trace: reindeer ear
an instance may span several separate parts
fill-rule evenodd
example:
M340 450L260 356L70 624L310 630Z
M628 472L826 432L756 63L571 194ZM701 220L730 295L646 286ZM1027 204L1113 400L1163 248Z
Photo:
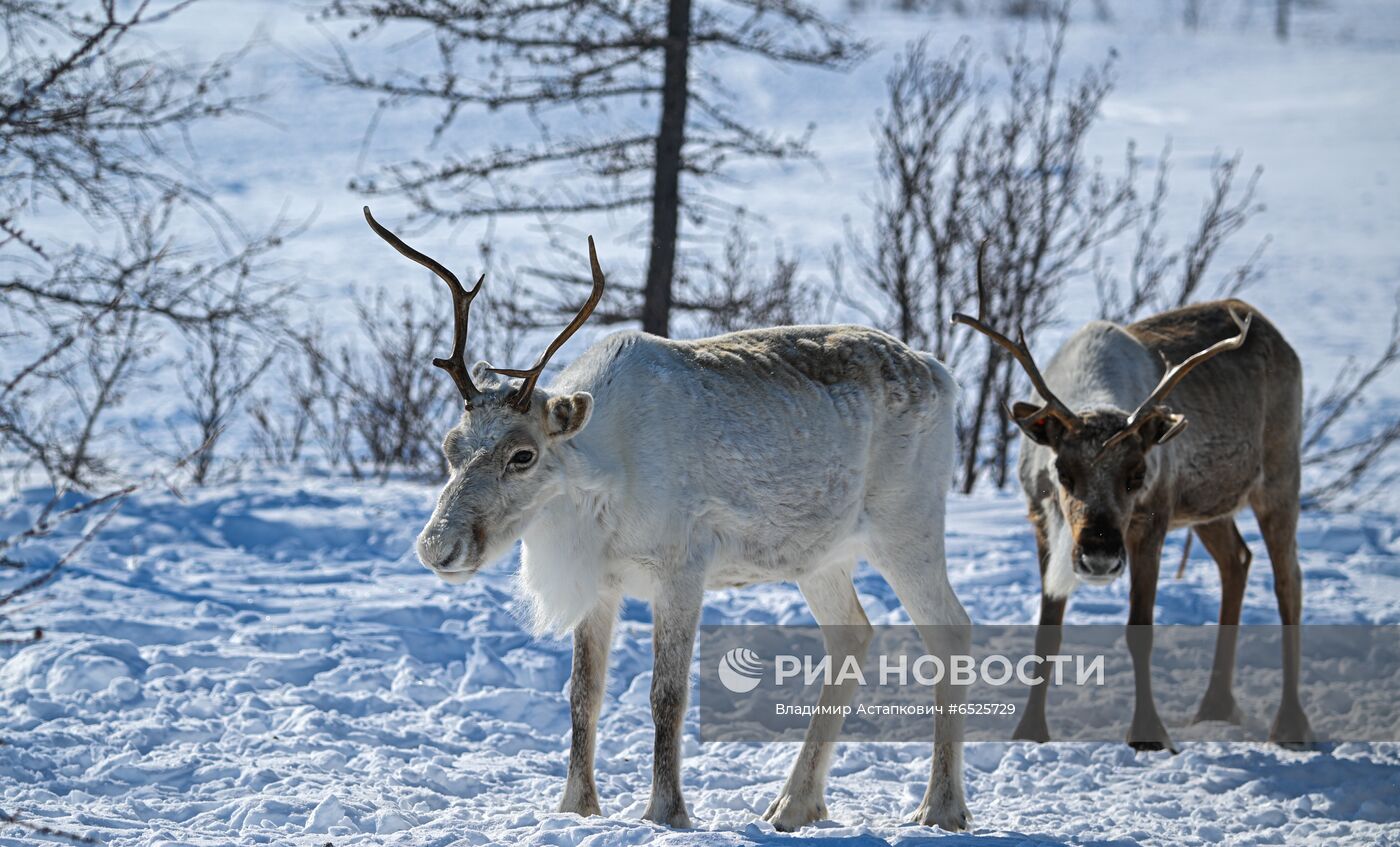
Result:
M484 360L479 360L470 367L470 375L473 382L479 385L486 383L491 383L496 377L490 373L490 364Z
M546 404L546 432L549 436L562 440L566 440L575 436L586 426L591 416L593 401L591 394L584 392L578 392L574 394L550 398Z
M1156 445L1165 444L1181 433L1188 423L1187 418L1183 415L1163 408L1154 411L1151 418L1143 424L1140 433L1145 451Z
M1056 449L1064 433L1064 426L1051 415L1043 415L1039 417L1031 417L1040 409L1037 405L1025 402L1017 402L1007 411L1008 415L1031 440L1039 444Z

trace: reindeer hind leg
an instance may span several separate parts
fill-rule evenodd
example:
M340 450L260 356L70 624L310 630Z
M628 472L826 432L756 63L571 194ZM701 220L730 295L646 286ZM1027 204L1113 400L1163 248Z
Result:
M1296 453L1282 467L1266 471L1265 480L1250 499L1268 551L1274 579L1274 588L1282 626L1283 688L1280 705L1270 732L1270 740L1288 746L1310 746L1314 738L1298 692L1301 652L1302 576L1298 561L1296 536L1299 508L1299 466Z
M1214 660L1207 689L1194 718L1194 722L1215 721L1240 722L1242 717L1233 696L1233 674L1240 616L1252 555L1232 516L1195 526L1194 531L1217 564L1221 582L1221 602Z
M781 831L791 831L829 816L824 801L825 783L835 745L845 717L840 708L849 705L857 689L854 679L843 683L823 685L819 703L821 710L811 718L803 744L784 787L762 817ZM847 656L854 656L858 662L863 662L874 632L855 592L851 579L851 567L831 567L808 575L797 582L820 626L827 651L834 667L841 667Z
M951 656L970 653L970 618L954 594L947 576L943 532L943 515L939 514L905 524L903 533L892 531L877 540L871 551L870 562L885 577L918 629L928 653L940 657L947 666ZM940 709L934 720L934 748L929 781L923 798L912 819L916 823L956 832L968 828L971 820L965 801L963 778L963 717L960 710L967 693L960 687L952 685L946 675L935 687L936 701Z

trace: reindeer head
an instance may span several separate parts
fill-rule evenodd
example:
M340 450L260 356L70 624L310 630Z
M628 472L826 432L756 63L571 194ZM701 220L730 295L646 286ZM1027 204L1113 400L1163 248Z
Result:
M1048 471L1053 501L1069 533L1071 567L1076 577L1090 584L1108 584L1125 570L1127 529L1139 499L1157 488L1160 464L1152 449L1177 435L1186 422L1183 416L1158 408L1130 435L1128 414L1116 408L1091 408L1077 413L1072 426L1042 411L1043 407L1028 403L1016 403L1008 413L1031 441L1051 449Z
M1004 411L1030 440L1049 449L1053 457L1050 468L1052 496L1070 536L1070 560L1075 576L1091 584L1109 584L1123 572L1127 560L1125 538L1139 498L1157 488L1160 462L1152 449L1175 438L1187 424L1187 419L1164 405L1165 398L1192 369L1219 353L1241 347L1247 335L1251 318L1230 313L1240 333L1198 352L1173 367L1169 367L1148 397L1131 413L1110 406L1072 411L1051 391L1029 351L1022 331L1015 343L986 324L986 288L983 276L985 245L978 257L979 318L957 313L952 320L972 327L1009 352L1026 372L1035 391L1044 401L1040 404L1019 402Z
M416 547L420 562L450 584L465 582L485 563L507 552L542 504L560 491L563 474L560 447L581 432L589 421L594 401L587 391L555 396L536 385L550 358L585 322L601 298L605 283L591 236L588 240L593 283L591 295L567 327L559 334L529 370L493 368L481 361L469 371L464 361L470 304L482 287L484 276L468 291L446 267L412 248L375 220L366 206L363 212L372 229L403 255L433 271L451 290L454 307L454 345L450 357L433 359L433 364L451 374L464 402L464 414L444 439L443 449L451 475L427 524L418 536Z

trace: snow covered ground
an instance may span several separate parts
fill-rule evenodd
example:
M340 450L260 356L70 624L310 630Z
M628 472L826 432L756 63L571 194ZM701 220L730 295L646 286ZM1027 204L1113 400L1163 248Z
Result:
M445 586L415 562L407 550L434 492L413 484L349 486L342 480L286 479L197 492L184 503L164 494L133 502L28 617L50 629L44 642L4 653L0 683L0 805L112 844L620 844L653 839L706 844L796 843L756 819L781 785L796 745L699 744L691 721L684 773L697 832L672 832L639 822L650 781L649 612L644 604L628 603L615 641L598 764L604 819L551 814L562 786L567 739L568 641L533 639L520 626L505 562L463 589ZM1125 744L969 744L968 791L976 829L948 844L1133 843L1400 843L1400 744L1341 744L1320 752L1292 752L1257 744L1184 743L1181 755L1134 754ZM1308 621L1400 623L1400 529L1395 521L1312 516L1302 528ZM955 498L949 524L952 581L976 621L1033 621L1037 601L1032 549L1016 497ZM927 744L846 744L837 753L827 801L834 821L799 835L872 844L941 836L901 823L920 798L929 765ZM704 616L707 623L811 622L795 588L776 587L714 594ZM1213 617L1218 588L1213 564L1197 554L1182 581L1166 581L1159 597L1162 623L1199 622ZM1124 582L1077 594L1072 620L1119 622L1127 604ZM904 621L897 602L879 576L865 568L857 584L876 623ZM1245 622L1276 621L1266 567L1256 567L1246 601ZM24 832L0 828L0 844L27 844ZM1262 549L1251 523L1244 528L1254 549ZM1166 716L1176 730L1186 716Z
M954 837L900 823L920 799L927 772L927 744L847 744L837 754L827 800L834 822L788 837L755 820L784 779L796 747L698 743L690 725L684 774L696 832L671 832L638 822L650 784L649 611L642 603L624 607L602 721L598 780L605 819L555 815L567 747L568 642L530 638L519 624L507 561L460 589L443 585L412 560L411 544L435 493L420 484L267 475L185 494L139 494L56 583L11 617L5 629L44 625L44 641L0 652L0 808L111 844L630 844L649 840L724 844L940 842L950 844L1400 843L1400 744L1346 744L1315 752L1287 752L1267 745L1186 744L1181 755L1133 754L1126 745L969 744L968 791L975 831ZM1189 38L1145 13L1110 26L1076 24L1070 44L1076 62L1119 48L1121 80L1094 143L1111 163L1131 136L1147 153L1174 138L1177 230L1195 216L1213 151L1239 148L1267 170L1261 188L1269 209L1222 261L1241 260L1263 233L1273 233L1265 281L1249 295L1304 352L1313 382L1323 383L1348 355L1375 355L1400 283L1399 113L1400 11L1390 3L1357 2L1299 15L1299 39L1278 46L1258 24L1242 32L1224 20ZM288 247L312 297L343 291L345 284L405 280L400 260L368 237L343 179L353 169L367 108L314 99L287 55L264 50L254 68L278 92L267 108L277 122L202 140L232 207L247 216L293 201L293 213L321 209L313 229ZM795 128L817 117L824 166L753 174L737 188L791 246L816 252L840 232L842 214L858 215L872 166L868 127L890 54L914 29L904 17L872 13L857 21L884 49L857 73L812 87L809 77L768 73L743 91L781 103ZM1400 502L1394 495L1345 514L1306 514L1300 534L1308 622L1400 624ZM950 503L950 566L955 588L977 622L1033 622L1039 589L1019 496L982 493ZM300 49L317 42L296 4L227 0L177 25L198 51L239 44L260 20L280 44ZM810 622L794 587L714 593L706 623ZM1215 619L1219 580L1199 546L1183 580L1163 580L1158 622L1199 623ZM1277 621L1265 555L1251 518L1240 523L1256 555L1244 621ZM1120 622L1126 613L1126 584L1076 594L1071 622ZM873 622L901 621L899 605L877 574L864 569L857 586ZM1005 35L1000 22L938 20L936 45L970 34L985 50ZM0 506L0 537L27 524L45 493ZM22 549L34 569L50 564L82 529ZM413 150L406 117L388 121L380 144ZM1400 385L1375 385L1375 406L1395 408ZM0 845L32 844L38 836L3 825ZM1070 321L1088 316L1082 299L1066 310ZM4 571L0 589L24 578ZM141 415L165 408L154 396Z

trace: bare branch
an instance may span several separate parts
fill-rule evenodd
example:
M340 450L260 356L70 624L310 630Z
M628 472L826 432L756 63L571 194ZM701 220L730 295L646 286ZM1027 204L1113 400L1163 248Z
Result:
M35 834L82 844L97 844L96 839L71 833L35 822L10 811L0 809L0 821L18 826ZM38 629L34 640L38 640Z
M7 592L0 595L0 606L4 606L19 597L41 588L54 579L62 568L74 558L95 538L118 511L126 495L117 497L116 502L89 527L75 544L52 565L38 576Z

